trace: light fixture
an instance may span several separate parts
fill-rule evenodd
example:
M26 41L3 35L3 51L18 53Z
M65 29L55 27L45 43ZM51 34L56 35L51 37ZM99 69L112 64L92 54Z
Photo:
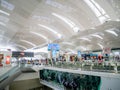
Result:
M62 42L62 44L65 44L75 46L73 43L67 42Z
M27 49L25 46L17 44L15 44L12 46L17 46L23 48L23 49Z
M60 38L63 36L54 30L44 25L40 24L37 24L40 26L52 32Z
M87 49L88 48L81 46L79 46L75 49L83 49L81 50L86 51Z
M97 43L101 48L102 49L103 49L103 45L99 43Z
M90 29L94 29L93 30L97 28L93 27Z
M117 19L115 20L119 22L120 20L120 19Z
M63 10L65 11L63 12L70 12L74 10L71 6L67 5L66 5L63 3L57 2L59 1L51 0L45 0L46 4L47 4L55 8L57 8Z
M2 10L0 10L0 13L4 14L8 16L10 15L10 14Z
M103 39L100 35L94 34L92 35L90 35L101 39Z
M85 40L90 42L91 40L87 38L78 38L84 40Z
M70 26L73 30L74 32L78 32L79 31L79 27L76 26L75 23L74 23L70 20L67 18L55 13L52 13L52 15L60 19Z
M2 22L0 22L0 25L5 26L6 26L6 24Z
M118 35L115 31L111 30L104 30L107 32L112 34L116 36L118 36Z
M29 44L35 47L36 45L31 42L30 42L26 40L19 40L21 41Z
M72 52L74 52L72 49L68 48L65 50Z
M41 34L36 32L30 31L30 33L34 34L41 37L47 41L48 39L48 38Z

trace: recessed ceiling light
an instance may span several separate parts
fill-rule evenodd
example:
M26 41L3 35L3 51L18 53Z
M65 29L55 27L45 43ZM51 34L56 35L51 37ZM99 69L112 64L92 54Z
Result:
M67 42L62 42L62 44L65 44L75 46L73 43Z
M101 39L103 39L100 35L94 34L92 35L90 35Z
M30 31L30 33L34 34L41 37L47 41L49 39L47 37L41 34L36 32Z
M118 36L118 35L115 31L111 30L104 30L107 32L112 34L116 36Z
M102 49L103 49L103 45L99 43L97 43L101 48Z
M118 21L120 21L120 19L115 20Z
M2 10L0 10L0 13L4 14L9 16L10 14Z
M90 28L93 29L97 29L94 27Z
M88 41L92 41L90 39L86 38L78 38L80 39Z
M23 48L23 49L27 49L25 46L17 44L15 44L12 46L17 46Z

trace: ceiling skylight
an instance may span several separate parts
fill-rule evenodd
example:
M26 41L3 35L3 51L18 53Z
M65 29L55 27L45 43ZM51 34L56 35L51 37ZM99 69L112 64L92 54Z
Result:
M90 36L96 37L100 39L103 39L100 35L94 34Z
M10 14L2 10L0 10L0 13L4 14L9 16Z
M25 46L17 44L15 44L12 46L17 46L23 48L23 49L27 49Z
M1 0L1 6L7 9L12 11L15 7L14 5L10 3L5 0Z
M53 23L55 21L53 19L47 16L34 15L31 17L36 20L41 21L48 23Z
M0 21L7 23L9 20L10 19L2 15L0 15Z
M67 42L62 42L62 44L65 44L75 46L73 43Z
M31 42L30 42L26 40L19 40L21 41L29 44L35 47L36 45Z
M70 20L67 18L55 13L52 13L52 15L60 19L70 26L74 32L78 32L79 31L79 27L77 27L75 23L74 23Z
M107 20L110 20L110 16L106 14L105 10L94 0L84 0L86 4L90 7L95 14L97 18L98 18L101 23L103 23Z
M85 40L90 42L91 40L87 38L78 38L84 40Z
M33 52L36 52L34 53L39 52L43 52L41 53L45 52L43 53L48 53L48 47L44 47L42 48L41 48L33 50Z
M73 52L75 51L69 48L68 48L65 50L72 52Z
M111 30L104 30L107 32L112 34L116 36L118 36L118 35L115 31Z
M102 50L104 48L102 44L98 43L97 43L101 48Z
M73 11L74 9L68 5L63 4L58 2L59 1L49 0L44 0L47 2L45 3L51 6L62 10L62 11L69 12Z
M49 39L47 37L41 34L36 32L30 31L30 33L34 34L41 37L47 41Z
M0 22L0 25L5 26L6 26L6 24L2 22Z
M86 51L87 49L88 48L81 46L79 46L75 49Z
M44 25L40 24L37 24L40 26L52 32L60 38L63 36L54 30Z

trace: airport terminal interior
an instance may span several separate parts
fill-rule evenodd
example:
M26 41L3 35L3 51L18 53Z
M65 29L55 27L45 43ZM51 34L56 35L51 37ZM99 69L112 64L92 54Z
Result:
M0 90L120 90L120 0L0 0Z

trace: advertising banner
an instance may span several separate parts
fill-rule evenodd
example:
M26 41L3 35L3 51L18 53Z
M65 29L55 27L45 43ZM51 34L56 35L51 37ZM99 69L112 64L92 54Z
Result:
M6 64L10 64L10 56L6 56Z

